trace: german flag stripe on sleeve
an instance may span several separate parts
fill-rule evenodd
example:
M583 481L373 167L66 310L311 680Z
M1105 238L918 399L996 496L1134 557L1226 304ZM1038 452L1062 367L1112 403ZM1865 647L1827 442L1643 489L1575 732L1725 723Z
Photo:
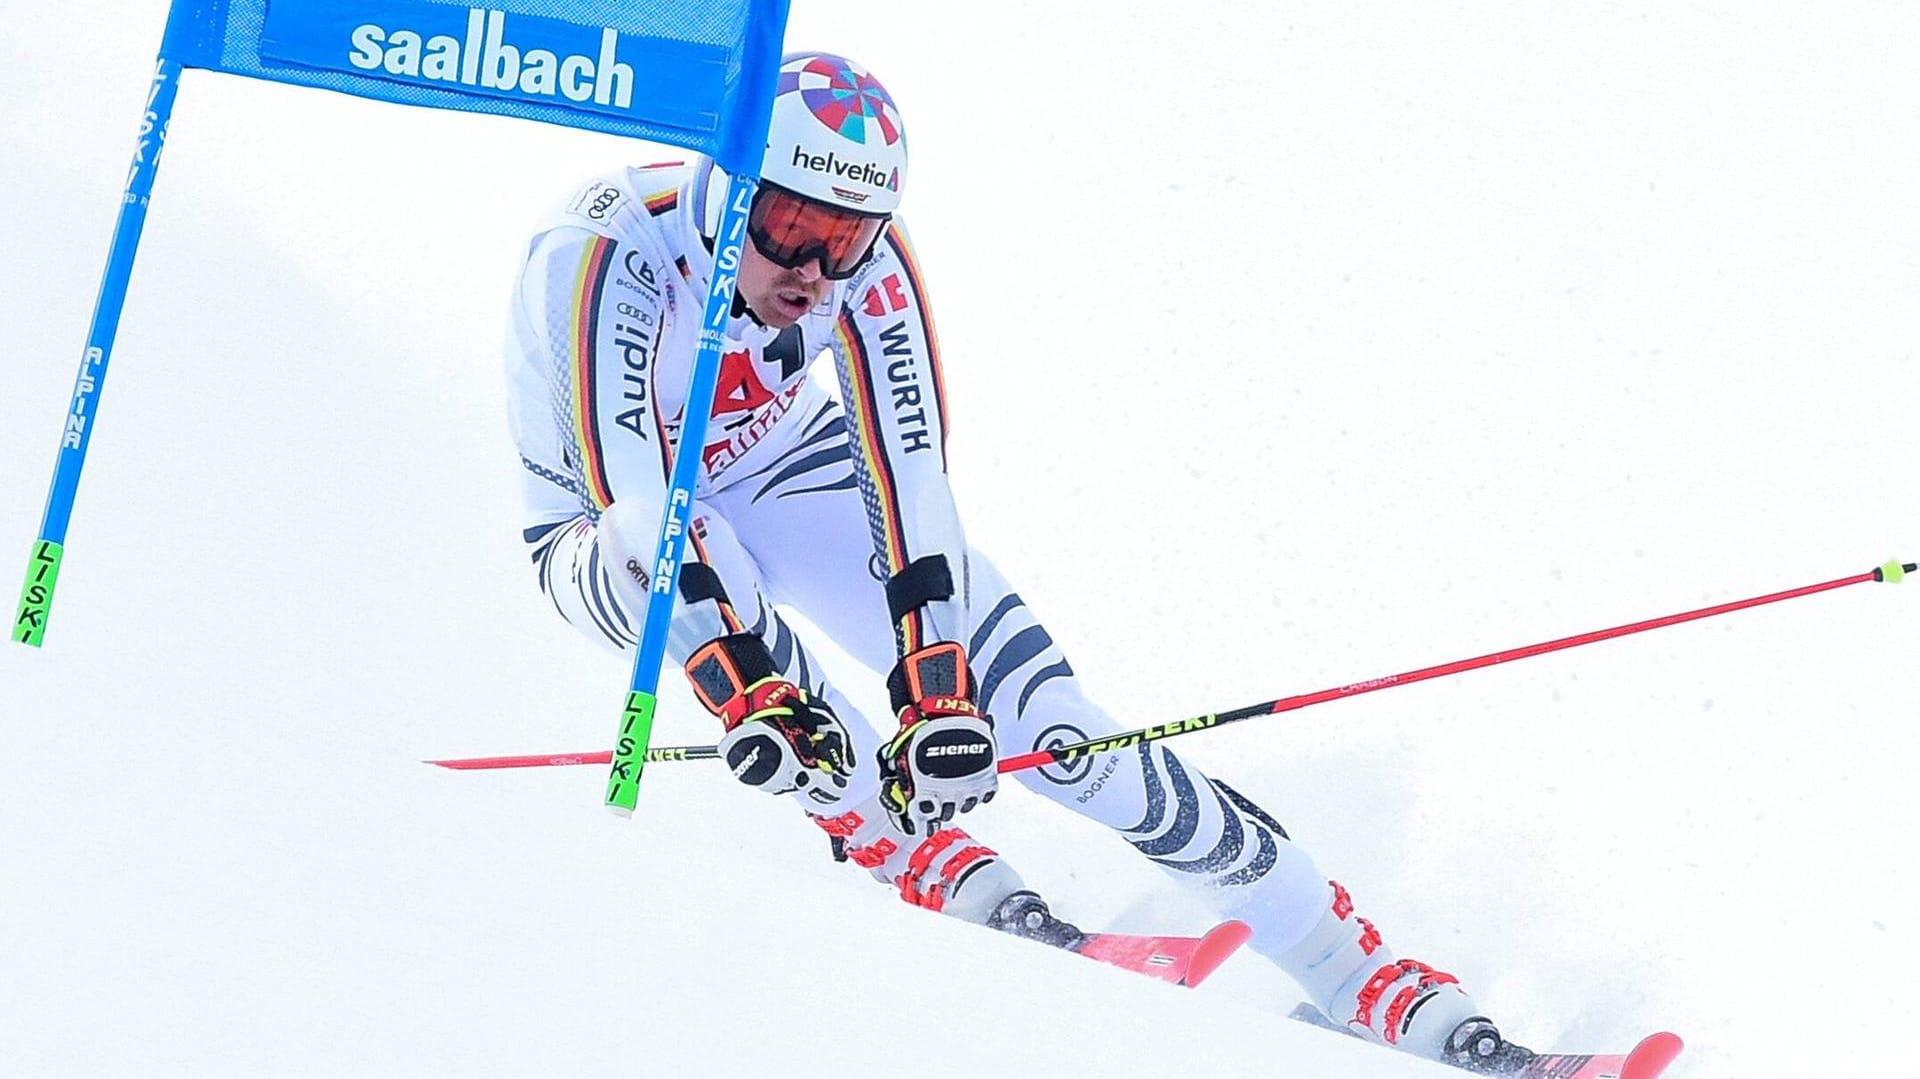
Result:
M574 283L571 322L572 424L584 486L596 509L605 510L614 500L607 476L597 424L597 365L596 318L605 287L612 273L617 243L612 239L597 236L586 245Z
M642 201L650 214L654 216L659 216L674 210L677 206L679 193L677 188L645 197Z
M842 311L835 328L847 366L846 393L854 437L858 440L860 458L867 466L862 470L871 480L868 504L870 523L888 575L900 572L906 565L906 541L895 481L885 449L884 434L879 425L880 410L874 397L867 353L849 311ZM919 648L919 619L917 611L903 620L904 647L910 650Z
M911 292L913 306L919 313L925 329L930 366L933 374L932 385L941 432L942 465L946 461L946 438L949 430L943 379L943 371L935 326L922 284L922 276L916 257L908 240L898 223L888 225L887 238L903 269L907 285Z
M674 443L670 436L662 408L655 407L648 410L652 413L657 439L655 443L659 448L662 479L670 482L674 451ZM655 341L669 340L672 313L669 309L660 309L658 315ZM660 365L655 363L649 365L647 394L656 403L659 397L654 376Z

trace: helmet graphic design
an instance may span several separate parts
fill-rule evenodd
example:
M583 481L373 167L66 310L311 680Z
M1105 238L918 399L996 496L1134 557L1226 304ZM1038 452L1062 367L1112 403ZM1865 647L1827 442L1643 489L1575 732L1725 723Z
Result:
M784 56L776 91L762 171L763 180L829 205L874 215L891 213L898 206L907 163L906 139L898 110L886 88L863 67L840 56L817 52L796 52Z

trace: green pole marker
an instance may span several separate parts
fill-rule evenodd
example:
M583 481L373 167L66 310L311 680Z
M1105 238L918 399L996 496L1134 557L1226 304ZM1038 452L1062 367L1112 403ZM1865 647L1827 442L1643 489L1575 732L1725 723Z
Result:
M1884 564L1881 568L1882 580L1888 583L1898 583L1903 580L1905 568L1897 559Z
M644 763L645 747L649 742L656 702L655 695L637 690L629 693L613 757L605 801L606 805L625 815L630 815L636 806L638 785Z
M13 627L12 640L35 647L41 646L64 549L62 544L42 539L36 546L30 559Z

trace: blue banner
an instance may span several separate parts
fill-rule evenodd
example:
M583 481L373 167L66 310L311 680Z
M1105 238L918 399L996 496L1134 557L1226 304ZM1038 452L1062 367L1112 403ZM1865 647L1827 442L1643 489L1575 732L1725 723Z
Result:
M757 175L782 47L788 0L499 0L479 6L435 0L174 0L161 55L179 64L412 105L498 114L646 139L707 154L729 171Z
M758 178L782 52L789 0L493 0L483 6L439 0L172 0L156 72L43 517L11 635L36 648L42 643L74 504L138 247L181 68L194 67L416 106L505 115L659 142L709 156L749 191ZM704 341L695 372L718 361Z

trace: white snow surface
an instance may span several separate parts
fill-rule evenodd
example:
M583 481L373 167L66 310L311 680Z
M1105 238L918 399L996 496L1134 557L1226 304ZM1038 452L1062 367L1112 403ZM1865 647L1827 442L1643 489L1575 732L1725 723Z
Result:
M968 526L1052 627L1094 693L1143 726L1916 560L1920 293L1920 9L1900 4L969 4L854 8L797 0L788 42L859 56L889 83L913 132L909 210L934 294L951 401L953 478ZM520 122L415 110L197 72L186 78L78 503L46 648L0 647L0 1076L1420 1076L1436 1069L1283 1020L1296 991L1251 953L1191 993L913 911L826 853L812 826L698 763L653 767L631 822L602 810L600 767L457 775L420 758L604 748L628 672L552 617L524 560L498 350L516 257L540 208L573 182L653 148ZM1514 1038L1541 1047L1615 1049L1658 1027L1687 1037L1679 1079L1856 1073L1909 1052L1915 1019L1920 585L1864 585L1182 738L1176 748L1275 812L1401 950L1455 971ZM0 27L0 553L30 550L164 13L159 0L8 1ZM968 821L1072 919L1103 928L1198 931L1209 912L1102 830L1017 790ZM711 742L714 728L670 675L656 744Z

